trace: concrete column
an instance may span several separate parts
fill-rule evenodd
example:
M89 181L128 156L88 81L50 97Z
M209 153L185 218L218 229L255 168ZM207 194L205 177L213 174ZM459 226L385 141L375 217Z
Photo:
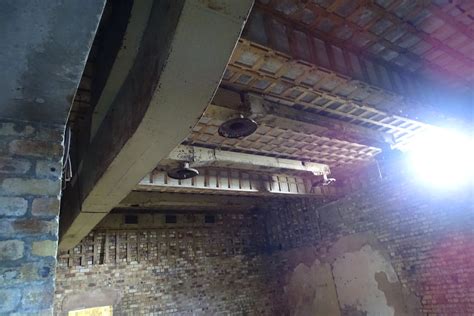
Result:
M46 0L42 1L6 0L0 2L0 65L2 72L0 79L0 315L52 315L54 292L56 258L58 239L58 220L60 199L64 129L72 102L105 4L105 0L79 1Z

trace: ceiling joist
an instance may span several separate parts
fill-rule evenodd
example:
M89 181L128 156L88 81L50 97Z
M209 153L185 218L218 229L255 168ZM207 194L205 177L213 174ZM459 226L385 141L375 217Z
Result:
M387 133L359 126L325 116L296 109L277 102L266 100L263 96L250 93L245 95L245 103L240 102L241 98L241 94L221 88L217 92L212 102L205 111L204 116L211 119L218 119L224 121L237 117L240 113L245 113L258 123L263 124L270 127L281 128L305 133L309 135L316 135L347 142L361 144L372 147L385 148L395 144L393 136Z
M211 167L234 168L247 170L268 171L278 171L285 170L310 173L314 175L325 175L330 174L330 170L329 165L318 163L271 157L260 155L250 154L193 146L180 145L173 150L167 158L171 160L186 162L190 162L192 167Z

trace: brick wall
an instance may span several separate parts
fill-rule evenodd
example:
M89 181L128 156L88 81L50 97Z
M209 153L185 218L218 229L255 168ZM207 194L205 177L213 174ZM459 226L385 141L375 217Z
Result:
M55 259L57 246L59 203L63 129L59 126L47 126L39 124L28 124L23 122L2 120L0 126L0 314L51 314L54 292Z
M374 237L374 241L387 255L403 288L414 294L421 305L416 309L424 314L433 315L472 315L474 311L474 265L474 202L472 189L436 191L423 187L402 175L376 183L336 201L321 207L314 207L304 203L289 205L278 203L271 205L262 213L266 219L270 233L269 244L271 253L269 265L275 274L273 298L280 310L289 309L289 295L284 289L288 286L289 278L299 263L309 266L316 259L323 261L332 256L331 250L345 235L355 240L363 233ZM285 213L284 220L278 219ZM344 306L340 306L343 313Z
M166 223L166 214L156 214L147 219L152 227L139 229L118 229L114 229L112 224L119 215L111 215L102 222L95 231L82 241L80 245L60 256L57 272L57 284L55 304L56 313L63 314L70 310L103 305L114 305L114 312L121 314L140 314L161 313L181 315L191 314L196 315L272 313L272 303L267 286L269 281L264 259L257 254L262 252L262 229L257 229L260 224L257 217L250 212L215 214L215 223L205 223L205 214L177 214L176 223ZM105 293L113 300L84 299L89 293L94 293L95 298Z
M342 268L338 261L368 259L367 264L379 263L368 275L360 275L357 269L366 267L364 261L348 265L349 276L361 279L364 287L372 280L376 287L361 290L367 300L366 305L382 304L383 311L395 311L395 315L471 315L474 311L472 283L474 279L474 207L472 191L438 192L424 188L407 178L401 176L383 180L364 180L364 188L323 206L311 199L275 200L252 215L220 214L216 224L202 226L203 216L187 214L192 220L187 224L185 215L178 219L178 224L164 224L164 214L158 215L159 227L128 231L108 229L99 229L68 254L62 255L58 275L56 305L58 311L72 300L71 295L107 289L113 289L121 293L116 305L119 311L134 313L167 312L173 314L212 314L219 313L288 314L296 312L294 307L306 304L332 302L333 306L317 311L317 315L339 314L350 315L364 312L364 306L345 305L341 299L341 288L334 285L334 292L321 290L339 276L333 271Z

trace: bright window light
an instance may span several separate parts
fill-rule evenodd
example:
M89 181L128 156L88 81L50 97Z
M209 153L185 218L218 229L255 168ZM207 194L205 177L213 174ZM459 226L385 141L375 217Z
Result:
M451 130L436 128L427 131L414 138L410 143L407 149L409 168L413 175L418 180L424 184L434 187L445 189L455 189L474 182L474 138Z

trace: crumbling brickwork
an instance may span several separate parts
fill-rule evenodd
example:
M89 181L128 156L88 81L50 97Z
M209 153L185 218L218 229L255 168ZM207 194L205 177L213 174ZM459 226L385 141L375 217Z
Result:
M0 314L20 314L49 315L52 311L58 230L59 198L61 184L62 130L61 126L50 126L5 120L0 122L0 310Z

